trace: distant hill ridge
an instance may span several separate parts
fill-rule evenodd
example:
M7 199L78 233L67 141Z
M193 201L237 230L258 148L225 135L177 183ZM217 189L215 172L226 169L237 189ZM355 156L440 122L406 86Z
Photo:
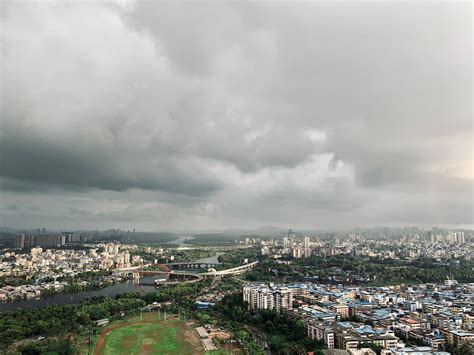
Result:
M256 234L254 235L269 236L280 236L288 231L287 230L279 227L271 226L263 226L255 229L227 229L221 232L221 234L232 235L240 236L241 235L251 235Z

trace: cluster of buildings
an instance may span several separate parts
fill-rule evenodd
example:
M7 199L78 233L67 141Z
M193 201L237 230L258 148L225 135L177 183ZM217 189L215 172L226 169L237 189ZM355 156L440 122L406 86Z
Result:
M243 287L243 298L250 310L268 309L286 312L288 316L304 322L308 338L323 341L328 349L338 349L349 354L356 354L364 349L379 348L382 354L390 355L417 354L439 354L451 350L474 352L474 284L459 284L453 280L447 280L444 285L432 284L422 284L414 286L401 285L386 287L344 287L340 285L300 284L284 285L262 284L254 284Z
M0 256L0 277L7 279L14 279L21 280L20 285L16 286L5 286L0 289L0 301L39 297L47 290L59 292L68 286L68 282L62 280L71 276L75 277L80 274L86 272L111 271L130 267L134 265L141 265L143 261L140 256L136 255L131 256L131 251L137 246L112 243L90 245L88 250L78 250L62 249L56 250L33 246L28 254L8 252ZM103 276L103 281L117 281L117 276L111 275ZM76 280L80 286L86 287L88 281Z
M44 248L47 247L60 247L65 245L68 243L82 243L87 242L91 240L90 236L77 235L73 233L63 233L59 234L41 234L33 235L17 234L14 240L13 245L15 249L21 249L27 247L32 247L39 246Z
M461 245L465 243L465 232L458 232L448 231L448 233L444 235L439 233L432 233L430 236L430 241L434 243L445 242L451 244L461 244Z
M289 233L288 237L284 237L281 244L275 240L259 241L261 245L261 255L269 255L275 252L279 255L287 254L291 255L295 258L310 257L312 254L312 243L310 237L305 236L301 241L297 240L294 234Z
M424 237L416 233L409 235L403 235L389 239L383 238L370 237L352 233L322 238L299 235L294 233L290 230L287 235L279 239L246 238L245 244L260 244L262 255L272 255L276 257L290 255L296 258L310 257L312 255L339 255L343 254L356 256L403 259L432 258L442 260L457 258L463 258L469 261L473 256L473 249L474 239L471 233L449 231L445 233L437 232L431 232Z
M291 288L280 286L275 287L272 285L267 286L265 285L258 286L247 286L243 288L243 300L247 302L250 310L264 309L267 310L275 310L280 312L286 309L292 309L293 299L293 294Z
M422 237L417 234L407 236L403 236L389 240L382 239L336 240L334 243L334 252L338 253L350 253L357 256L359 255L363 256L387 258L406 259L431 258L439 260L447 260L455 258L462 258L469 261L473 256L473 248L474 240L472 235L466 236L464 232L455 232L449 231L445 234L430 234L429 237Z

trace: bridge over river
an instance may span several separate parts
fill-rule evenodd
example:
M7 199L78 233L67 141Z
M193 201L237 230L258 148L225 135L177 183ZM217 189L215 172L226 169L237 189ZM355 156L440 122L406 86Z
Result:
M195 282L208 277L221 277L227 275L233 275L240 274L252 269L257 265L259 261L255 261L250 263L244 264L233 268L222 270L216 270L209 267L207 272L201 273L192 273L184 271L166 270L150 270L149 267L154 264L148 264L141 266L117 270L115 270L115 273L129 276L133 276L133 278L138 278L151 275L164 276L167 281L161 281L160 284L167 284L179 282ZM219 264L215 263L174 263L175 266L180 265L188 267L194 266L199 269L206 268L200 266L202 265L215 266ZM166 266L173 266L173 264L166 264Z
M184 269L188 270L205 269L214 268L221 263L217 262L212 263L206 262L180 262L178 263L169 263L164 264L172 269Z

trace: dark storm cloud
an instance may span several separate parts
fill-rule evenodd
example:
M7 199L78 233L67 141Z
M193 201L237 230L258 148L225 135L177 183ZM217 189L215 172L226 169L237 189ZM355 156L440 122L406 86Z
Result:
M41 211L31 211L31 220L57 223L61 214L68 225L78 225L87 220L96 225L136 221L148 229L187 225L195 227L256 225L271 223L336 226L371 223L473 224L472 201L473 184L472 111L472 62L471 3L467 2L386 2L240 3L123 1L115 3L3 3L2 65L0 159L2 199L17 206L41 205ZM14 210L2 209L3 220L19 221ZM41 201L41 195L55 197L47 202Z
M174 164L173 159L155 159L143 156L132 156L126 151L120 154L121 148L105 150L92 146L84 146L73 142L59 143L44 140L37 136L23 136L19 137L7 131L0 138L0 174L5 177L52 185L59 185L63 187L70 184L74 188L88 187L107 190L124 191L131 188L137 188L149 190L159 190L194 196L203 196L213 192L219 187L219 182L204 171L190 163L186 167ZM15 190L22 186L16 185Z

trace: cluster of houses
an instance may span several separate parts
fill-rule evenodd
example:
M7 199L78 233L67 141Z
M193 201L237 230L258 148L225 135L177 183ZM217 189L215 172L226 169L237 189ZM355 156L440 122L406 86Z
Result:
M86 272L111 271L128 267L132 265L141 265L143 261L140 256L136 255L131 256L130 251L131 246L114 243L95 244L89 250L58 249L44 249L40 247L32 247L28 254L21 251L9 251L0 256L0 276L8 281L6 286L0 287L0 302L13 301L23 299L37 298L45 294L61 292L69 286L69 282L64 280L72 277L76 286L80 289L87 288L90 282L86 280L82 280L79 275ZM109 282L119 282L122 277L115 275L103 275L100 280Z
M244 287L244 301L249 302L249 309L260 309L264 308L285 311L289 317L304 321L308 338L323 341L328 349L339 349L354 354L363 349L378 349L380 353L389 355L413 354L438 354L456 349L469 353L474 351L474 284L459 284L453 280L447 280L444 285L432 284L423 284L412 286L402 285L387 287L350 287L339 285L303 284L281 285L256 284ZM274 294L274 299L281 299L282 293L292 302L281 302L277 307L262 301L268 299L270 294Z

